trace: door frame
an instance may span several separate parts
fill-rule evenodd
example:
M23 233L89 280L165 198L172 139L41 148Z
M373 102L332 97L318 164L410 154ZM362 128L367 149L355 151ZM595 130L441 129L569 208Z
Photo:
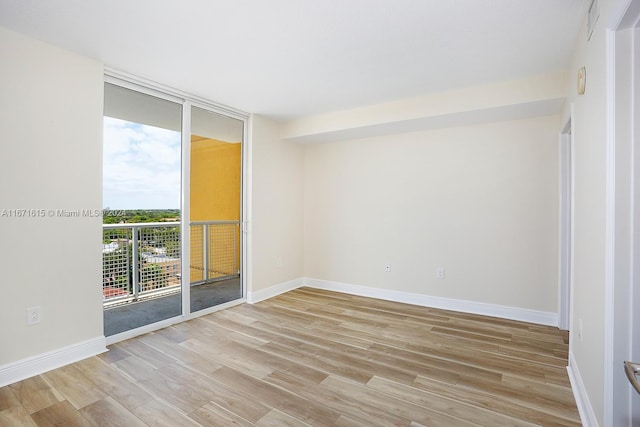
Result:
M634 52L633 57L633 83L632 120L634 124L632 128L634 152L634 214L633 221L634 227L633 232L634 248L640 248L640 209L637 208L640 204L640 74L640 0L635 4L639 10L632 43ZM640 313L638 309L640 305L640 251L634 251L633 256L633 264L632 299L630 300L632 321L631 338L631 360L640 361L640 339L637 339L640 332L640 329L634 327L640 324ZM632 392L631 414L632 422L640 423L640 396Z
M640 0L621 0L616 3L606 32L607 112L607 130L606 153L607 160L606 185L607 192L606 211L606 237L607 243L606 256L605 311L604 426L632 426L640 410L640 396L635 395L623 372L623 361L634 358L632 339L634 315L633 308L633 297L638 298L638 286L636 277L640 277L640 250L640 238L637 234L640 217L640 173L639 140L632 135L634 112L639 106L634 104L633 97L629 88L635 88L637 98L639 79L633 75L638 73L633 68L640 60L634 53L634 32L629 28L636 27L640 18ZM634 318L638 322L638 313ZM640 38L635 36L636 43Z
M241 231L240 241L241 249L240 254L242 298L192 313L190 311L190 286L182 286L182 315L106 337L106 344L109 345L175 324L229 307L246 302L247 290L250 286L251 259L249 246L251 238L248 225L251 214L251 170L250 157L251 153L250 114L196 96L110 67L104 67L104 81L142 93L182 104L183 117L182 126L181 193L180 197L181 217L181 240L182 248L190 248L189 222L190 212L189 200L190 188L190 132L191 105L219 114L243 121L243 135L241 161ZM190 277L189 261L190 250L182 250L182 277Z
M559 135L559 173L560 177L559 184L559 264L558 291L558 327L563 330L571 330L571 301L573 278L573 212L574 208L573 175L573 114L574 106L571 105L569 116Z
M248 129L250 115L238 111L220 107L207 101L197 100L187 96L183 102L182 138L181 215L181 243L183 248L191 248L190 230L191 160L191 147L192 107L198 108L230 118L242 121L243 125L242 132L240 187L240 216L239 220L240 234L239 242L240 248L240 276L241 298L193 312L191 312L191 303L190 286L183 286L182 293L182 310L185 320L205 315L246 301L247 289L247 280L246 273L250 270L247 264L248 251L247 247L248 231L246 226L250 208L248 202L250 192L249 188L250 184L248 161L250 149ZM182 277L190 277L190 251L182 250Z

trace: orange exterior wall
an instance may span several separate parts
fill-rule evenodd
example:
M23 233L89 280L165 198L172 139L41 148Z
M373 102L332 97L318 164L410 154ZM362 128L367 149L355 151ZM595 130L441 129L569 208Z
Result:
M229 143L192 135L191 147L190 196L190 221L201 221L240 220L241 174L241 143ZM196 262L202 257L199 251L202 246L202 240L192 234L191 255L191 282L199 281L204 279L201 263ZM216 261L212 253L209 262L209 270L215 272L230 272L233 268L232 263ZM228 238L219 241L211 240L209 244L210 248L214 246L220 251L227 253L233 250ZM236 237L236 254L239 260L240 249L239 238L240 240L239 228L235 230Z
M240 220L241 148L241 143L229 143L192 136L191 148L190 201L190 221L221 220Z

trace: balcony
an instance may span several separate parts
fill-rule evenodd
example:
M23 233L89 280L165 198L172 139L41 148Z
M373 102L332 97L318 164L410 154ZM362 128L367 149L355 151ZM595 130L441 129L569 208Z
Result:
M179 222L158 222L160 223L103 224L103 303L105 311L105 335L111 335L151 323L180 315L182 311L181 294L182 287L181 236ZM189 283L191 287L191 312L196 311L222 303L241 298L240 272L239 221L203 221L190 223L190 256Z

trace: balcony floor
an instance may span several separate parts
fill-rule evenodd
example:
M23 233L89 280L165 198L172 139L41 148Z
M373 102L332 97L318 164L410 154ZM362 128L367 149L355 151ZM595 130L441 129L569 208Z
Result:
M109 336L181 315L181 292L167 296L154 298L118 306L104 310L104 330L105 336ZM238 299L242 298L242 290L239 278L225 280L191 287L191 312L196 311Z

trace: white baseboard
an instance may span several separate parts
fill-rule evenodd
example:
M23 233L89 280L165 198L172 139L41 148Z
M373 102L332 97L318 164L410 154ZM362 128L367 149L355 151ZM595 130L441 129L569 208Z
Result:
M78 361L107 351L105 337L103 336L71 345L14 362L0 367L0 387L8 385L25 379Z
M581 421L584 427L598 427L599 425L585 387L579 370L573 355L570 351L569 356L569 365L567 369L572 389L580 415Z
M247 303L253 304L276 296L289 291L300 287L304 285L303 278L299 278L276 285L270 287L256 292L247 292Z
M512 307L469 301L445 298L385 289L374 288L358 285L308 278L302 278L304 286L368 297L422 306L482 315L521 321L550 326L558 326L558 313L537 311L528 309Z
M376 288L304 277L286 282L255 292L249 292L247 296L247 302L252 304L268 299L297 288L304 286L362 296L422 306L509 319L550 326L558 326L558 314L554 313L469 301L452 299L385 289Z

